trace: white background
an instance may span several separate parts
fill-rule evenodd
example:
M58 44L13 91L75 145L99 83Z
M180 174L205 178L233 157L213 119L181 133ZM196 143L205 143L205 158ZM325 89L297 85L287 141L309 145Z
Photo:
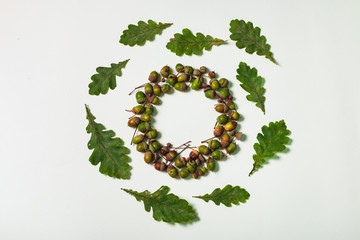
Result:
M360 239L360 188L359 173L360 120L359 107L360 1L353 1L102 1L18 1L2 0L0 4L0 110L0 239L173 239ZM199 180L175 180L145 164L142 155L129 145L133 130L127 127L127 120L130 114L124 111L135 104L134 96L127 96L133 88L145 82L149 73L167 64L173 67L179 62L197 67L205 65L233 82L232 90L239 110L245 119L241 123L241 129L247 136L246 141L240 142L241 152L221 163L219 171ZM162 134L161 142L171 141L176 145L192 139L194 146L209 136L217 115L213 109L214 101L203 98L203 92L190 92L164 96L154 124ZM244 19L260 26L270 45L279 66L260 56L247 54L231 41L199 56L177 56L165 48L168 39L184 28L229 40L229 24L232 19ZM116 180L100 174L97 166L92 166L88 160L91 153L87 148L89 136L86 132L85 103L89 105L98 122L115 131L132 151L132 180ZM130 188L138 191L158 189L162 185L168 185L173 193L187 200L196 208L200 220L189 225L169 224L153 220L152 213L145 212L143 204L119 189ZM291 132L292 143L287 154L282 154L251 177L246 176L252 167L253 144L262 125L281 119L285 120ZM253 67L266 79L266 115L245 99L246 94L235 79L237 66L241 60ZM127 26L147 19L175 23L152 42L148 42L142 47L130 47L119 44L120 35ZM117 79L118 87L106 95L88 96L90 77L98 66L105 66L131 58L121 78ZM191 196L208 193L227 184L238 185L247 189L252 194L247 203L229 208L191 198Z

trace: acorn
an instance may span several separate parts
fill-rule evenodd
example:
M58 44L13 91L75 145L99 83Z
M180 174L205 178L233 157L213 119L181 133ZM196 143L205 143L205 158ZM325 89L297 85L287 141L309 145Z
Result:
M191 88L195 90L201 89L200 88L202 84L202 80L198 78L195 78L193 82L192 83Z
M149 164L150 163L156 162L156 161L158 158L157 154L155 153L150 152L152 151L146 151L144 155L144 161Z
M208 74L210 78L215 78L215 74L216 75L214 71L210 71Z
M207 168L209 171L214 171L216 167L216 161L213 159L209 157L207 161L206 160Z
M206 92L209 90L212 90L210 85L206 84L207 83L202 83L201 86L202 89L203 87L203 91Z
M145 110L147 114L151 115L153 113L154 109L154 107L150 104L149 104L145 106Z
M186 91L187 90L187 86L184 82L180 83L179 82L175 84L174 87L176 90L181 91Z
M215 90L209 90L205 92L205 96L208 98L215 98L217 95Z
M229 118L227 115L223 114L217 117L217 122L220 124L226 124L228 122Z
M177 77L177 82L184 82L188 81L189 77L188 74L182 73Z
M140 118L138 117L133 117L129 119L128 124L129 127L134 127L138 126L140 122Z
M205 167L201 167L197 172L199 176L202 176L207 173L207 169Z
M171 86L168 84L163 84L161 87L162 92L165 93L169 93L171 90Z
M167 146L163 146L160 150L160 154L164 156L168 153L169 153L169 148Z
M156 130L152 130L148 132L147 132L146 136L150 139L153 139L157 137L158 133Z
M190 66L185 66L184 71L185 73L192 74L193 72L193 68Z
M177 170L173 165L169 165L167 168L167 173L168 173L170 177L175 178L177 177Z
M192 174L192 178L197 179L198 179L199 176L197 172L196 172Z
M216 159L214 160L219 160L223 159L225 155L224 154L224 153L218 150L217 150L213 152L212 153L212 158Z
M239 132L235 133L235 138L238 140L240 140L243 134L241 133L243 132Z
M156 83L153 87L153 91L154 95L159 96L161 95L162 91L161 92L161 87L157 84Z
M196 165L199 166L201 165L201 162L199 158L198 158L194 160Z
M230 136L228 134L224 134L221 138L221 145L223 148L227 148L227 147L230 143Z
M224 131L224 127L220 125L216 127L214 131L214 136L216 137L220 137Z
M176 151L174 150L170 151L169 153L167 153L165 157L167 161L171 161L174 160L177 156L178 155Z
M230 143L230 144L226 149L229 154L232 154L237 149L237 145L234 143Z
M149 147L150 151L154 153L158 151L162 146L161 145L158 141L154 141L152 140L149 145Z
M194 69L193 74L197 76L199 76L201 73L199 69Z
M191 160L193 161L188 162L186 165L187 168L189 172L194 173L196 171L197 167L195 161Z
M211 79L210 81L210 85L213 90L217 90L220 86L219 82L215 79Z
M163 162L156 162L154 165L155 169L159 171L165 171L167 169L167 165Z
M228 80L224 78L221 78L219 81L220 86L223 87L227 87L228 85Z
M221 145L219 141L215 139L211 140L209 142L209 148L214 149L218 149Z
M175 66L177 72L179 72L183 70L184 68L184 66L180 63L176 64L176 68Z
M186 163L186 161L184 157L180 157L182 158L178 158L174 161L176 162L174 163L176 167L180 168L184 166Z
M199 149L199 152L205 155L207 155L211 153L210 149L206 146L204 145L200 145L198 149Z
M131 111L132 112L135 114L140 114L145 111L145 107L141 105L136 105L138 106L133 107Z
M222 88L219 93L219 97L223 99L227 99L229 95L230 95L229 90L226 86L225 88Z
M205 66L201 66L203 67L200 67L200 71L202 74L206 73L207 69Z
M229 114L229 118L232 120L239 120L240 118L240 114L236 111L230 111Z
M148 144L145 142L139 142L141 143L137 144L137 148L136 146L137 151L141 152L145 152L148 148Z
M132 142L135 144L137 144L143 141L145 137L142 133L141 135L138 135L133 138Z
M200 153L198 158L201 162L205 162L205 160L206 160Z
M165 77L165 78L169 76L170 73L171 75L171 70L169 66L164 66L161 70L160 75L161 73L161 76Z
M146 100L146 96L144 92L140 91L139 90L136 94L136 99L137 103L141 104L145 102Z
M185 178L189 176L190 173L189 172L187 169L184 168L180 170L179 175L181 178Z
M230 110L234 110L236 106L235 105L235 104L232 100L228 100L226 104L228 105Z
M220 113L224 113L228 112L229 109L227 105L223 104L218 104L215 106L215 110Z
M146 84L144 88L145 90L145 94L148 96L152 95L153 91L153 86L149 83L147 84Z
M199 154L199 152L198 151L194 149L194 150L191 151L189 155L190 158L193 159L193 160L198 158Z
M237 125L237 122L233 121L226 123L224 127L226 131L231 131L235 129L236 129Z
M149 76L148 80L153 83L157 82L159 79L159 75L156 71L152 71Z
M143 133L144 133L150 129L151 127L151 125L147 122L141 122L138 126L138 130Z
M149 114L145 113L141 115L140 118L142 121L147 122L151 120L151 116Z
M177 82L177 77L175 75L171 74L170 74L167 80L168 84L172 86L174 86Z
M153 95L149 96L148 97L148 102L156 105L160 104L160 100L157 96Z

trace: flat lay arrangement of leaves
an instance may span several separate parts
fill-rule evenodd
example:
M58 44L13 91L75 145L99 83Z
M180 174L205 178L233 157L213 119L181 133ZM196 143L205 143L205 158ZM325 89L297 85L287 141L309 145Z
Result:
M173 178L185 178L191 174L196 179L215 169L215 162L227 155L219 150L224 149L228 155L233 153L237 147L234 141L241 139L241 132L236 130L240 114L236 111L233 98L229 91L227 78L217 79L215 72L209 71L204 67L197 69L177 63L175 68L178 73L173 75L171 68L166 66L161 69L160 73L153 71L149 76L149 82L136 88L136 100L139 105L128 111L134 114L129 120L128 125L136 129L130 143L137 144L137 150L144 153L144 162L154 164L155 169L166 172ZM214 137L204 140L209 145L190 146L188 142L174 148L170 143L162 146L156 139L159 133L150 123L155 106L159 103L159 98L162 94L171 92L173 88L179 91L195 90L202 89L206 97L218 99L215 110L221 113L214 128ZM90 111L89 107L85 105L88 123L86 130L91 136L87 147L93 151L89 159L92 165L100 164L99 171L108 176L120 179L130 179L131 173L131 166L130 150L124 145L124 141L115 135L114 131L105 129L102 124L95 122L95 117ZM171 193L169 187L164 185L152 193L147 190L140 192L129 189L121 189L134 197L138 201L142 201L147 212L153 211L153 218L157 221L161 221L169 223L189 223L197 220L198 216L194 208L185 200ZM254 144L253 167L248 176L250 176L264 166L268 161L287 149L286 145L290 143L290 132L287 128L285 120L268 123L261 128L262 132L257 135L258 142ZM259 27L254 27L253 23L235 19L230 22L230 39L235 41L239 49L245 48L246 53L262 56L277 64L266 38L262 35ZM213 46L223 45L226 41L201 33L194 34L187 28L183 28L182 33L176 33L166 45L167 49L179 56L188 55L202 55L204 50L210 51ZM246 100L253 102L265 115L265 97L264 78L259 76L256 67L251 68L244 62L240 61L236 77L242 89L248 93ZM173 23L157 23L151 19L147 22L139 21L137 25L130 24L120 37L120 44L132 47L136 45L142 46L148 41L152 41L166 29L170 27ZM114 90L116 86L116 77L120 77L129 60L113 63L108 67L98 67L95 74L91 76L91 82L88 86L90 95L105 95L109 89ZM243 187L228 185L222 188L216 188L210 193L193 197L207 202L211 201L218 205L222 204L228 207L244 203L249 199L250 195ZM180 157L181 152L187 149L192 150L188 158ZM205 77L210 79L208 84L204 81ZM137 130L143 134L136 135ZM144 91L138 90L144 86Z

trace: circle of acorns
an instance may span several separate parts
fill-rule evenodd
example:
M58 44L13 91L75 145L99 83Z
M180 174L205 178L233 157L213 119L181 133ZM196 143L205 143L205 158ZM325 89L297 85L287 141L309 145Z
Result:
M240 118L240 114L237 111L228 87L228 80L224 78L218 80L214 71L209 71L204 66L194 70L191 66L184 66L177 63L176 68L177 74L175 75L169 66L165 66L161 69L160 74L156 71L152 71L149 76L149 83L144 84L134 89L129 95L136 91L136 100L138 105L127 111L134 113L128 122L128 126L136 128L132 140L132 144L136 144L137 151L144 152L144 161L148 164L154 164L155 169L159 171L166 171L172 178L186 178L191 174L196 179L216 169L216 162L235 152L237 148L235 140L240 140L242 133L237 131L237 122ZM170 142L163 146L157 139L158 132L151 123L154 106L160 104L160 97L164 94L171 93L174 89L179 91L198 90L202 89L206 97L212 99L217 99L215 110L221 114L217 118L213 134L215 136L200 143L208 143L195 147L189 145L189 141L175 148ZM186 149L191 149L190 155L186 158L179 155ZM206 83L206 79L209 79L209 84ZM144 87L144 91L138 90ZM142 133L136 135L138 131Z

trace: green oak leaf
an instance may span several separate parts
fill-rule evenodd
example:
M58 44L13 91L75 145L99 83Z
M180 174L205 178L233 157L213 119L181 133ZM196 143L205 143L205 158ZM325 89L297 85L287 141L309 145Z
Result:
M253 23L242 20L235 19L230 22L230 33L231 31L230 39L236 41L236 46L241 49L244 48L247 53L252 54L255 52L260 56L264 56L271 61L276 64L277 64L276 60L274 59L273 54L270 50L270 45L266 43L266 39L265 36L260 35L261 30L258 26L254 28Z
M171 23L158 23L158 24L151 20L148 20L148 23L141 21L138 22L138 25L134 25L130 24L127 29L123 31L123 33L120 38L120 43L131 46L138 45L143 46L147 40L152 41L154 40L157 34L161 34L163 30L171 26L173 24Z
M119 138L114 138L115 134L114 131L110 130L105 131L105 127L101 124L95 122L95 118L90 111L89 107L85 105L87 116L89 123L86 128L87 132L92 135L88 143L88 147L90 150L94 149L89 159L92 165L96 165L100 163L99 171L103 174L116 178L121 179L130 179L130 174L131 166L128 164L131 160L129 156L126 156L131 152L128 148L124 146L123 140Z
M181 56L185 53L187 55L193 55L191 54L200 55L203 53L203 49L209 51L213 48L211 47L221 45L225 43L225 41L221 39L211 37L210 35L205 36L201 33L197 33L196 36L188 29L183 29L182 32L184 34L177 33L174 35L174 39L167 43L166 47L173 52L177 54L175 55Z
M189 204L185 199L181 199L177 196L173 194L169 194L170 188L167 186L163 186L153 193L152 193L147 190L143 192L138 192L128 189L121 189L124 191L135 197L137 201L143 201L145 209L149 213L152 207L153 213L153 218L157 221L162 221L170 223L186 223L197 219L197 215L195 211Z
M118 64L112 63L110 68L108 67L100 67L96 68L97 73L91 76L91 78L92 82L88 85L89 89L89 94L92 95L106 94L108 92L109 88L113 90L114 89L116 88L116 76L122 76L122 69L126 67L126 65L129 60L129 59L122 62L116 63Z
M210 200L214 202L216 205L220 205L220 203L224 204L225 206L229 207L233 206L231 204L237 205L241 202L242 203L244 203L249 199L250 195L246 190L238 186L234 186L234 187L229 184L222 189L218 188L216 188L210 195L206 194L202 196L194 196L194 198L198 198L202 199L207 202Z
M288 130L284 120L280 120L282 121L270 122L268 126L262 126L262 134L260 133L257 134L258 143L253 144L256 154L253 155L254 165L253 163L253 168L249 174L249 176L251 175L265 164L267 160L274 157L278 153L285 151L286 147L290 140L289 136L291 132Z
M262 77L257 75L257 69L255 68L250 68L246 63L242 62L240 62L239 67L237 70L238 75L236 76L239 81L241 82L240 86L247 92L250 94L245 97L250 101L255 102L257 107L259 107L263 112L265 115L265 101L266 99L264 95L266 90L263 86L265 81Z

